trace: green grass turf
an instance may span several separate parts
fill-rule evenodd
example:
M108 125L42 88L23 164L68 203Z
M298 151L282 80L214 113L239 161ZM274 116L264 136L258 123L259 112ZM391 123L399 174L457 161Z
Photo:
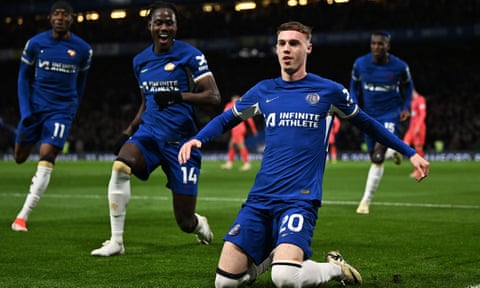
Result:
M158 169L146 183L132 179L132 197L128 209L125 238L126 254L122 256L99 258L90 256L90 252L109 237L109 221L106 195L112 162L57 162L48 190L30 216L28 233L15 233L10 230L10 225L24 201L36 164L33 160L19 166L12 161L0 161L0 287L213 287L216 265L221 248L223 235L228 229L253 181L259 162L253 162L253 170L246 172L239 172L240 162L231 172L219 169L221 162L204 161L197 212L207 216L215 235L214 243L206 247L196 243L194 236L180 232L173 219L170 193L165 187L165 177ZM362 195L369 162L339 162L327 165L324 183L324 204L321 209L313 242L314 260L322 261L326 252L338 249L350 263L359 268L364 280L364 287L467 287L480 284L480 162L432 162L431 174L423 183L417 183L408 177L410 166L404 162L400 167L387 162L383 181L374 199L370 215L356 215L355 208ZM273 287L267 273L258 278L254 287ZM338 283L331 281L325 287L338 287Z

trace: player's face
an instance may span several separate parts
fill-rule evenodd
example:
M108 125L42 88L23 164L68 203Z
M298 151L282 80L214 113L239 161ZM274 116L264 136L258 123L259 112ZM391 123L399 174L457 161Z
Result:
M386 58L389 48L389 42L386 36L380 35L372 35L370 45L371 52L373 56L375 61L377 62Z
M307 36L300 32L292 30L287 31L282 31L278 33L276 47L277 55L281 68L282 72L287 74L292 75L299 71L303 72L305 71L306 61L307 55L311 53L312 46L311 42L307 38Z
M56 9L51 13L49 17L50 19L50 23L53 30L54 36L67 34L73 21L73 19L72 14L71 14L67 11L63 9Z
M167 8L162 8L154 11L148 26L154 43L155 48L155 52L160 53L165 52L171 49L177 30L177 25L176 16L172 10Z

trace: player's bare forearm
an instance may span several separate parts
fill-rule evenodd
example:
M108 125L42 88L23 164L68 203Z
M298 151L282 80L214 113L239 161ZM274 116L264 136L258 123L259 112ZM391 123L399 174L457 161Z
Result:
M190 159L192 149L196 148L200 149L202 146L202 142L196 139L191 139L183 144L179 151L178 158L179 164L183 165L184 164Z
M190 92L182 92L182 100L192 103L203 104L211 104L216 105L220 104L221 96L215 81L212 75L203 78L195 84L198 86L198 91L194 93Z
M417 153L412 156L409 159L412 165L415 169L415 170L419 172L416 177L416 181L419 182L423 180L424 178L428 176L429 172L429 166L430 166L429 162L422 157L418 154Z
M137 121L136 117L129 125L126 129L122 131L123 134L131 136L132 135L133 135L138 128L140 123L140 121Z

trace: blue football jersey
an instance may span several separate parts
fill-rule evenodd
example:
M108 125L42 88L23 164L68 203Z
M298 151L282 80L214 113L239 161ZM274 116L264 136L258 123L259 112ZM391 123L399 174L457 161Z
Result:
M28 116L29 112L34 113L52 111L59 111L75 113L78 107L81 90L84 87L77 87L82 83L77 83L78 74L89 69L91 62L92 54L92 50L89 44L75 34L70 32L71 37L68 39L63 39L59 40L52 37L52 31L48 30L40 33L31 38L25 45L21 58L21 63L35 68L34 78L32 83L32 87L27 87L20 83L28 83L30 79L23 79L22 73L19 82L19 97L21 106L29 105L31 107L20 107L23 116Z
M287 82L279 78L261 81L244 94L242 98L236 102L232 110L237 117L244 119L257 115L263 115L265 123L266 142L263 160L261 166L249 195L249 199L262 198L268 198L274 201L283 199L322 200L322 181L328 145L328 138L331 128L333 112L345 118L353 115L358 111L358 107L352 100L347 90L340 84L310 73L299 81Z
M356 59L353 66L350 90L353 98L363 103L362 108L365 112L374 118L378 119L387 116L387 118L398 117L402 109L410 110L410 104L413 85L411 76L408 65L396 56L389 54L389 61L385 64L379 65L374 63L372 54L369 53ZM405 100L401 95L399 87L403 85L405 89Z
M154 98L155 92L167 91L194 92L195 86L195 82L207 75L211 74L207 61L203 53L191 45L183 41L175 40L173 48L168 52L160 54L155 54L153 50L153 44L148 47L135 56L133 60L133 64L134 74L137 80L141 90L145 96L146 105L146 109L142 115L142 124L151 127L155 135L167 141L174 141L193 136L197 131L196 121L192 104L184 102L168 106L159 113L159 108Z

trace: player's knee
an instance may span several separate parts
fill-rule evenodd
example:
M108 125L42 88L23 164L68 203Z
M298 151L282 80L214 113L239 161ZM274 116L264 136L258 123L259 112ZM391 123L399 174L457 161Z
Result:
M113 171L120 172L130 175L131 173L131 169L129 165L122 159L121 158L117 158L114 162L112 168Z
M17 149L14 154L14 159L17 164L21 164L25 162L28 158L29 157L29 153L28 152L20 151L21 150L17 151Z
M298 274L300 270L301 266L299 263L287 262L274 262L272 264L271 277L272 281L276 287L281 288L293 287L297 287L296 283L298 278Z
M385 158L385 154L379 151L374 151L371 155L371 162L376 164L380 164L384 163Z
M246 274L244 273L238 274L234 274L228 273L218 268L217 267L217 271L215 281L215 288L231 288L240 287L241 283L243 285L242 280Z
M14 159L17 164L21 164L25 162L27 160L28 156L27 157L23 157L20 155L16 155L15 153Z

